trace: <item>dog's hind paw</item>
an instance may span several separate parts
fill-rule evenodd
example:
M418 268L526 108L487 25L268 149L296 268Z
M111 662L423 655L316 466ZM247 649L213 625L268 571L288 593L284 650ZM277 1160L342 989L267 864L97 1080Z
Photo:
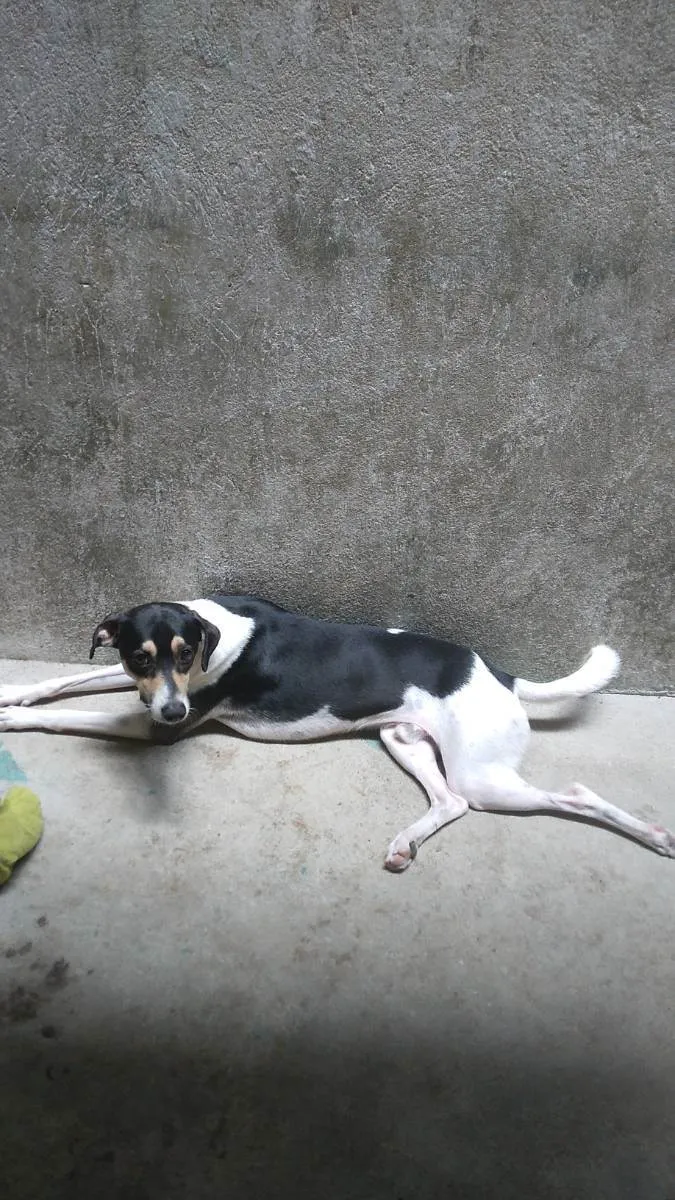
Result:
M384 864L385 869L398 874L408 868L417 855L417 846L414 841L410 841L402 834L397 836L391 844L387 853Z
M656 852L666 857L675 858L675 835L671 831L660 825L652 825L651 830L654 836L654 848Z

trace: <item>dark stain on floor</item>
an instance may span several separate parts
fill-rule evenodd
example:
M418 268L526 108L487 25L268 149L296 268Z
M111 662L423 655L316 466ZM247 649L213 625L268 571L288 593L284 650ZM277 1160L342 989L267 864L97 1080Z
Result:
M31 1020L36 1017L41 999L37 993L20 986L12 987L6 997L0 999L0 1023L16 1023Z
M70 964L63 957L54 961L43 977L41 989L38 980L31 988L18 984L11 987L6 994L0 996L0 1024L18 1023L33 1020L37 1017L42 1005L50 1002L56 993L65 987L70 981ZM41 1031L44 1037L57 1037L57 1033L54 1025L45 1025ZM21 953L28 952L22 947ZM31 971L37 964L32 964Z
M50 989L55 990L63 988L69 982L68 975L70 964L63 958L55 960L45 976L45 983Z

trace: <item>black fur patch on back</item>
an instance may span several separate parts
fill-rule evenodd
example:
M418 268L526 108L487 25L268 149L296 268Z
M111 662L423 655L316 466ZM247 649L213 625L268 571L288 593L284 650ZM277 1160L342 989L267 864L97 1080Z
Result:
M323 621L287 612L273 604L247 596L230 596L218 593L207 597L233 613L254 619L254 633L233 665L211 686L197 691L191 699L194 707L204 715L223 702L232 713L281 722L299 720L325 708L342 720L355 721L398 708L407 688L415 686L438 698L453 694L469 680L475 657L472 651L435 638L413 633L391 634L380 628Z

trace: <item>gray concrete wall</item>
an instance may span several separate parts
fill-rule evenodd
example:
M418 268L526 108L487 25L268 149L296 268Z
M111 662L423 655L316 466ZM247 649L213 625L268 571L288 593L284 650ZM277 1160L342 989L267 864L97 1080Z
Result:
M3 545L2 654L61 658L85 654L91 627L107 610L144 599L194 594L219 581L322 614L414 625L470 640L512 670L546 675L573 664L594 639L608 638L623 652L627 690L668 686L669 472L666 340L668 313L667 3L555 0L246 3L14 1L0 13L2 276Z

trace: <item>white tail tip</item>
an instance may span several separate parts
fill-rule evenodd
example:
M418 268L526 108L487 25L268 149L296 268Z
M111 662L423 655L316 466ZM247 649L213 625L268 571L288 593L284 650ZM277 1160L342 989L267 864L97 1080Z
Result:
M619 673L621 662L619 654L609 646L602 643L592 648L588 659L581 669L588 672L599 679L597 687L603 687L608 683Z
M523 679L516 679L515 686L517 695L523 700L538 701L547 701L584 696L597 691L604 687L617 675L620 668L620 657L610 646L600 644L594 647L587 659L579 669L570 675L560 679L544 683L539 683Z

